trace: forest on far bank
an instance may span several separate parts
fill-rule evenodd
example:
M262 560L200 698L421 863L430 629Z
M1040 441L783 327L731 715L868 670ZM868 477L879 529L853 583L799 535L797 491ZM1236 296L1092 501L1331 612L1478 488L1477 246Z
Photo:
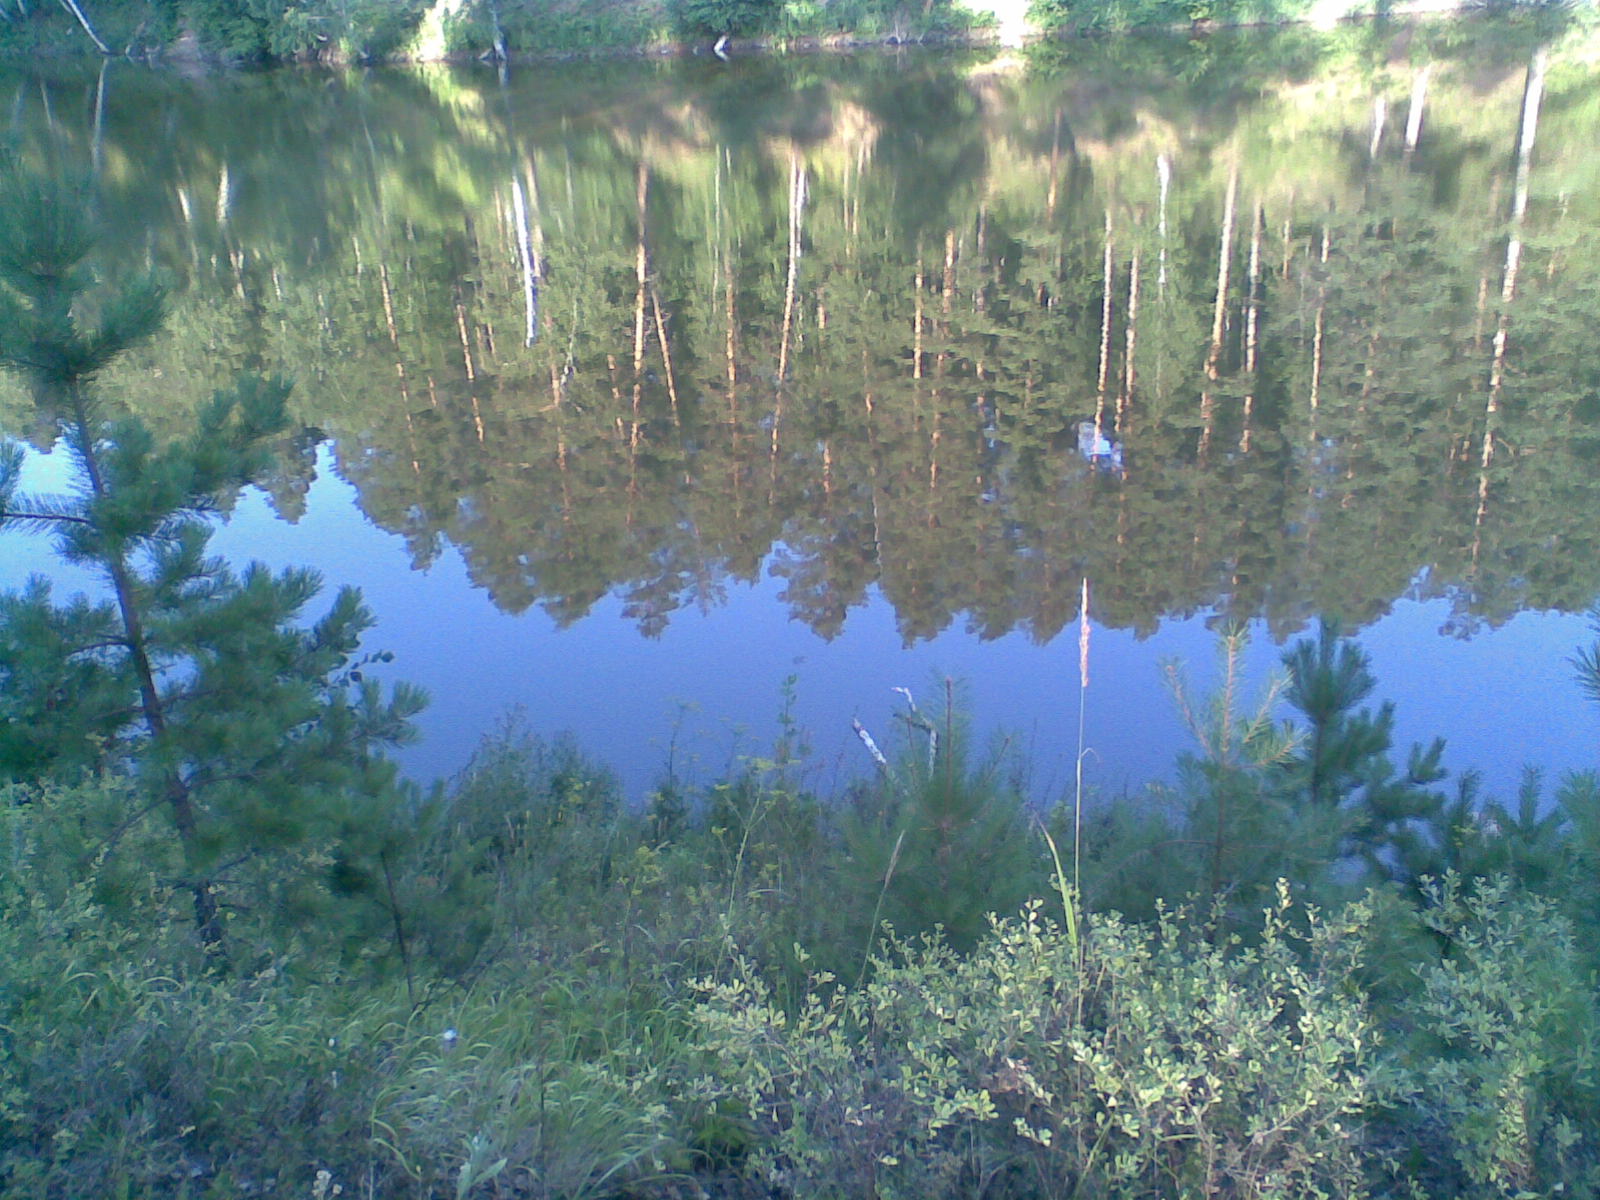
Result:
M1380 0L53 0L0 0L0 56L82 54L237 64L303 61L349 62L461 60L640 52L700 52L829 44L988 41L1021 33L1045 37L1124 32L1149 27L1194 28L1382 16L1410 9ZM1416 11L1534 10L1559 20L1593 18L1594 0L1470 0L1464 3L1424 3Z

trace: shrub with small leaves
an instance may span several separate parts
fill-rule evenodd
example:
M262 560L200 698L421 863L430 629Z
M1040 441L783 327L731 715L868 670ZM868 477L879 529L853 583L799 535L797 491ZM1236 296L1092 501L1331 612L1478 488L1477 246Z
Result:
M937 944L889 943L865 987L844 991L824 977L791 1019L748 972L728 984L707 984L695 1020L715 1066L708 1091L743 1103L760 1147L752 1158L767 1182L794 1196L971 1196L1003 1184L1026 1196L1156 1197L1218 1194L1255 1199L1361 1194L1360 1115L1380 1087L1373 1070L1374 1036L1360 994L1346 984L1359 959L1364 908L1355 905L1336 921L1294 909L1284 884L1255 944L1215 943L1188 913L1165 914L1153 928L1096 917L1080 945L1031 905L1019 917L995 923L989 938L964 957Z
M1571 927L1549 901L1516 890L1504 879L1465 884L1453 875L1430 886L1424 920L1445 945L1443 959L1416 972L1422 987L1408 996L1402 1013L1418 1030L1409 1059L1425 1141L1445 1150L1441 1158L1455 1170L1440 1174L1436 1194L1453 1196L1592 1195L1600 1188L1600 1012Z

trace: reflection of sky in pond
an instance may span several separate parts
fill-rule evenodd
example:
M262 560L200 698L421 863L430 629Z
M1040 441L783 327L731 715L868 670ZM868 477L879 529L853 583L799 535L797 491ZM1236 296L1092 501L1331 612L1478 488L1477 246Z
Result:
M232 560L313 565L330 585L357 585L379 620L365 647L395 651L394 676L425 685L434 700L419 722L424 739L402 755L408 771L421 778L451 774L463 765L478 739L515 707L540 734L570 731L585 750L618 772L631 798L642 798L661 772L677 729L677 763L687 778L704 782L721 774L735 755L763 755L773 746L786 676L795 675L795 715L814 745L812 781L822 787L867 768L867 757L849 729L855 715L884 743L893 739L895 686L910 686L926 708L937 704L936 678L946 672L964 681L967 704L981 730L1006 730L1026 757L1036 797L1057 798L1070 790L1078 698L1076 627L1042 647L1018 632L985 642L957 627L908 649L902 645L890 606L878 599L851 612L841 636L826 642L786 615L780 579L729 585L727 603L705 612L680 609L657 641L639 636L613 597L564 630L538 609L506 616L468 582L460 557L451 549L426 571L412 570L400 540L372 528L356 509L353 489L334 476L323 453L306 515L296 526L274 519L261 493L248 493L212 545ZM1361 632L1383 697L1396 701L1399 744L1444 735L1449 767L1481 770L1491 793L1508 796L1526 762L1544 768L1548 777L1593 765L1596 713L1574 686L1568 656L1590 636L1582 617L1527 612L1465 640L1438 635L1449 605L1401 600L1388 616ZM1162 659L1179 659L1199 693L1215 680L1215 635L1197 618L1164 622L1151 638L1095 626L1088 702L1086 782L1105 793L1171 775L1175 756L1190 744L1160 674ZM13 587L32 569L48 569L63 591L85 586L84 575L61 570L42 538L0 536L0 584ZM1251 698L1279 654L1257 622L1248 658ZM65 457L32 455L26 485L33 490L60 490Z

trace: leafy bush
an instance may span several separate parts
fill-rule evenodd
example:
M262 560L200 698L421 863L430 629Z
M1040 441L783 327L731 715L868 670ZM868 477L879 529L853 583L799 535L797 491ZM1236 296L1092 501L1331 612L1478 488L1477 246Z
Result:
M1245 1197L1352 1196L1360 1191L1359 1117L1374 1094L1373 1033L1360 996L1344 985L1359 958L1364 910L1357 906L1336 922L1296 911L1282 887L1255 948L1213 944L1189 916L1168 914L1152 929L1096 917L1080 944L1045 918L1037 902L1004 922L968 957L935 942L893 943L865 988L840 989L824 975L792 1020L773 1005L760 980L749 975L705 985L695 1018L715 1073L702 1086L745 1111L756 1140L751 1162L767 1182L793 1196L974 1196L998 1181L1018 1194L1141 1197L1224 1194Z
M671 0L669 9L676 31L685 36L714 37L724 35L732 37L750 37L773 31L783 17L784 6L781 0Z
M1029 10L1031 16L1043 29L1079 32L1121 32L1142 27L1189 24L1195 22L1239 22L1262 23L1291 20L1301 16L1311 8L1310 0L1109 0L1032 0Z
M890 1006L935 1006L948 991L956 960L936 942L921 948L897 983L916 989L896 998L886 994L889 982L876 982L864 991L836 988L827 973L813 977L814 987L792 1017L774 1004L768 986L748 965L729 983L702 982L705 999L695 1014L701 1046L714 1057L712 1074L700 1082L700 1094L709 1109L745 1113L754 1140L748 1168L784 1194L797 1197L952 1196L975 1192L964 1158L961 1131L994 1118L992 1101L949 1052L950 1030L939 1020L875 1022ZM952 1020L979 1015L970 1009L954 1014Z
M1514 891L1505 879L1465 886L1453 875L1432 886L1423 920L1445 944L1445 957L1416 971L1421 987L1406 998L1402 1011L1417 1031L1410 1062L1422 1128L1410 1136L1444 1151L1432 1157L1433 1167L1449 1164L1435 1194L1457 1196L1592 1195L1600 1184L1600 1013L1572 929L1548 901Z

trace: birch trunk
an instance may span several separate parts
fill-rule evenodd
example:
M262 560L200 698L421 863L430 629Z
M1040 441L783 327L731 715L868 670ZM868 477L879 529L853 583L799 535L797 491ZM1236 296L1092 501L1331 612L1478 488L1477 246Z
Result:
M525 307L525 347L532 347L538 336L538 284L539 266L533 251L529 222L529 212L521 181L513 176L512 189L515 229L519 261L522 270Z
M776 386L777 394L773 417L770 453L772 481L775 485L790 355L793 333L799 263L803 228L803 214L807 189L807 171L796 150L791 150L790 164L788 265L786 278L784 311Z
M1481 544L1481 532L1487 513L1490 487L1488 471L1493 459L1496 431L1502 398L1511 319L1510 312L1516 293L1523 249L1522 234L1527 205L1531 165L1548 61L1548 49L1542 46L1535 53L1528 67L1518 135L1515 179L1496 330L1494 338L1480 454L1480 471L1472 559L1476 563Z
M1427 92L1433 67L1431 61L1419 71L1413 82L1405 129L1404 152L1408 156L1414 153L1419 142Z
M1139 298L1140 274L1140 256L1136 249L1131 259L1128 292L1126 322L1123 385L1119 395L1116 417L1116 431L1119 439L1126 439L1132 398L1136 382L1135 360Z
M1113 222L1111 210L1107 207L1104 218L1103 259L1102 267L1103 275L1101 328L1094 423L1097 437L1103 433L1106 396L1111 344L1111 324L1113 313L1112 289L1114 284L1113 241Z
M1220 241L1217 280L1210 342L1204 368L1207 385L1218 381L1225 329L1238 184L1238 169L1236 165L1231 171L1225 195ZM1202 456L1208 451L1213 432L1215 416L1215 397L1209 385L1201 394L1202 427L1198 449Z
M96 33L82 9L76 0L60 0L63 8L74 17L102 55L109 56L113 53Z
M1167 282L1167 256L1168 234L1167 209L1171 175L1171 163L1165 155L1159 155L1156 162L1159 189L1158 206L1158 296L1164 299Z
M1261 264L1261 250L1264 227L1263 207L1259 199L1255 204L1251 224L1251 238L1247 284L1244 341L1244 368L1249 386L1243 401L1243 426L1239 445L1241 452L1248 453L1250 449L1252 420L1258 369Z

